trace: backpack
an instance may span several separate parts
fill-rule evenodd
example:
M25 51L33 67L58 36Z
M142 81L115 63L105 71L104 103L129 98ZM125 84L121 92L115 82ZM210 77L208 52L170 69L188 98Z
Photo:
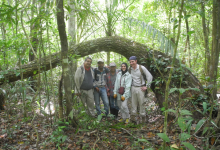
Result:
M143 71L142 66L143 65L139 65L139 69L141 73L141 74L146 82L147 79L146 76ZM131 75L131 67L129 67L129 72Z

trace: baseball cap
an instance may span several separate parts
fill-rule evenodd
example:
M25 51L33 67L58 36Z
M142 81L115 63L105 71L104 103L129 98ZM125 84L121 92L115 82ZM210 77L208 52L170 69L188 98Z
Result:
M104 62L103 59L98 59L97 63L100 62Z
M111 67L113 67L117 65L113 62L112 62L108 65Z
M137 57L135 56L131 56L129 59L129 61L132 60L137 60Z

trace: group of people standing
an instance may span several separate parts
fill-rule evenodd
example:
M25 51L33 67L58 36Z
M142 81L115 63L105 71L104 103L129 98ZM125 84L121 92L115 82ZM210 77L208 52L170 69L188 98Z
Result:
M139 114L141 118L143 124L146 120L146 113L144 104L146 98L145 93L148 87L149 88L153 78L151 74L144 66L137 64L137 60L136 56L129 57L130 67L128 67L127 63L122 63L120 69L116 69L116 64L113 62L109 64L109 68L104 67L104 61L100 58L97 62L98 68L91 68L92 60L89 56L85 59L84 64L77 68L75 75L75 81L76 85L75 94L80 97L82 101L87 107L87 113L94 117L101 114L100 103L100 97L104 105L105 115L108 116L110 108L110 113L114 115L117 120L119 109L121 114L121 119L117 121L128 123L131 121L136 123L137 109L139 106ZM131 114L129 111L127 103L131 96ZM95 101L95 106L97 112L94 111L94 103Z

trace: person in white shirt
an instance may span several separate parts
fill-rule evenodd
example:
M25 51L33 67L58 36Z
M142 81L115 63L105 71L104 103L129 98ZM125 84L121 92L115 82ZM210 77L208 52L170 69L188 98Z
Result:
M135 118L137 115L137 107L139 106L140 109L139 112L142 122L142 123L146 122L146 113L144 105L143 105L145 101L145 91L150 87L153 77L151 74L144 66L137 64L137 57L135 56L131 56L129 59L130 65L131 67L129 72L130 72L132 78L131 95L132 106L131 111L131 121L136 122ZM146 85L146 81L147 79L147 83Z

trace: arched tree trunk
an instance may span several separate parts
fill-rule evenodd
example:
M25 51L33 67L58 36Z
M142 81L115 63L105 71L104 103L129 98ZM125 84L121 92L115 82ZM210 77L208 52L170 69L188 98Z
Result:
M132 40L117 36L111 36L88 41L75 45L72 49L67 52L69 56L78 52L77 54L81 56L81 57L103 51L103 50L107 52L112 51L123 55L127 58L134 55L138 57L138 62L145 66L151 73L154 77L152 85L152 89L156 95L157 100L160 107L163 107L165 88L165 84L162 80L166 80L169 72L169 68L172 58L169 56L159 51L150 49L150 48L143 44L141 44ZM184 77L183 78L181 87L185 89L189 89L185 92L183 94L181 98L183 99L198 95L203 92L203 88L200 83L198 79L186 68L182 67L183 71L181 72L179 61L175 59L174 74L170 85L170 89L174 87L178 88L180 84L180 76ZM12 82L20 79L19 74L17 75L18 69L14 68L7 72L0 72L0 74L4 74L0 80L0 85L6 80ZM30 63L22 66L24 70L23 76L26 78L33 75L37 73L37 60ZM55 53L51 56L52 62L52 67L55 67L60 64L60 53ZM175 92L169 95L170 101L169 105L174 105L174 101L175 102L179 100L179 93ZM42 61L43 67L46 71L50 69L49 56L42 58L41 63ZM200 91L191 90L189 88L198 88ZM156 64L159 66L160 72L158 70ZM161 74L163 75L164 79L162 79Z

